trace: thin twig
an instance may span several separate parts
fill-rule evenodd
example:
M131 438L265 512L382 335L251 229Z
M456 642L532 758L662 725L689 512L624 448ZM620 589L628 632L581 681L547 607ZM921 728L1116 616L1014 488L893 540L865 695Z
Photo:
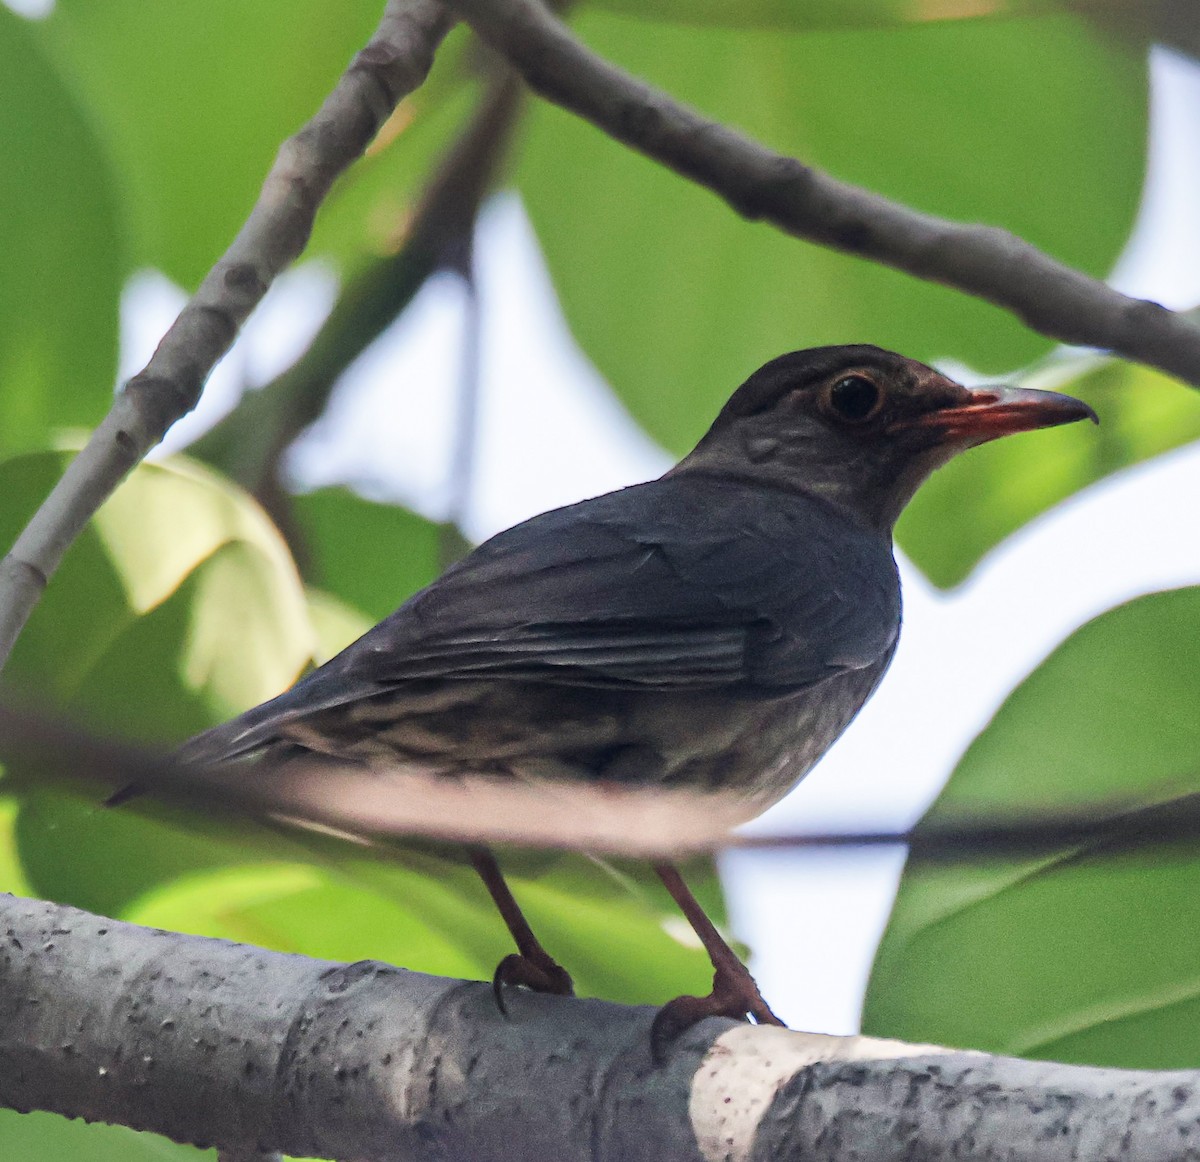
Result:
M1011 311L1031 327L1064 343L1102 348L1158 368L1200 387L1200 328L1156 303L1132 299L1053 259L1007 231L993 227L956 223L925 214L833 178L799 160L775 153L734 130L710 120L585 48L538 0L446 0L486 42L508 57L534 91L583 117L613 137L716 193L746 218L767 220L792 235L959 289Z
M195 406L208 374L231 345L244 321L279 273L299 255L307 241L318 208L336 177L363 152L400 99L420 84L430 68L436 47L452 22L437 0L389 0L379 26L368 45L358 53L312 120L282 146L252 212L224 256L215 265L158 346L148 365L123 388L110 411L0 564L0 667L6 660L19 633L66 550L105 499L175 421Z
M234 813L384 848L417 836L459 842L600 853L662 860L732 848L797 850L905 847L920 860L964 863L1033 856L1081 848L1102 857L1200 846L1200 792L1183 793L1153 804L1109 801L1039 812L944 815L911 828L754 835L734 834L722 800L673 789L595 784L429 775L397 769L330 763L257 764L250 779L243 763L225 769L193 767L131 743L102 738L62 720L0 704L0 762L7 764L10 781L73 781L112 790L134 783L144 795L187 805L208 814Z

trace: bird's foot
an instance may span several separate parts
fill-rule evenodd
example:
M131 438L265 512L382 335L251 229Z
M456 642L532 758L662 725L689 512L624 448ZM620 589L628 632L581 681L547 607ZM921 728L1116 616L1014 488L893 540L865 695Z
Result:
M493 977L493 992L497 1006L502 1014L507 1015L508 1010L503 990L509 986L523 986L533 991L568 997L574 995L573 982L568 972L543 950L539 947L526 954L514 953L507 956L499 963Z
M672 1047L685 1032L698 1022L710 1016L721 1016L744 1020L751 1017L756 1024L786 1027L766 1003L749 971L739 964L740 972L718 969L714 975L712 992L704 997L684 995L676 998L660 1008L653 1021L650 1036L652 1057L657 1065L664 1064Z

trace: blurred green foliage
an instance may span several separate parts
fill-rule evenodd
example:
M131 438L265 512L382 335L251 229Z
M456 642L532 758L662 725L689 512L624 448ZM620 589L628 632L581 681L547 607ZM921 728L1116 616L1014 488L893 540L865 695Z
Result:
M440 531L436 525L404 509L362 498L346 488L325 488L296 498L292 510L303 533L308 563L307 572L313 583L335 593L368 616L371 623L379 621L439 573ZM389 546L373 568L363 568L362 551L370 553L372 544Z
M309 117L378 17L379 0L212 0L208 3L60 0L49 19L29 23L0 6L0 457L0 539L9 544L59 475L67 454L60 430L97 422L113 388L120 288L133 271L151 265L191 289L236 233L281 140ZM1200 399L1149 370L1094 356L1046 357L1050 343L989 305L740 220L721 203L553 108L533 106L507 176L526 202L574 335L633 415L669 449L686 451L742 376L779 351L815 343L864 341L1080 394L1102 414L1101 434L1075 427L991 446L953 463L925 488L898 530L903 547L938 585L957 584L1002 537L1091 482L1200 436ZM1103 276L1127 240L1141 189L1147 137L1146 29L1117 32L1054 0L939 5L935 24L916 0L603 0L578 6L577 29L600 52L769 145L925 211L1007 227L1082 269ZM286 540L253 500L213 470L178 459L138 469L74 546L26 629L4 677L5 686L102 729L166 745L279 691L435 576L442 530L417 515L333 488L286 502ZM877 1033L1129 1065L1192 1064L1199 1013L1187 955L1196 925L1194 860L1106 862L1085 851L1020 864L909 868L873 980L866 1021ZM128 918L330 958L380 957L429 971L487 977L508 942L471 870L452 853L413 846L374 861L329 844L155 807L102 811L96 794L27 786L27 772L10 770L0 809L0 885ZM1198 594L1187 590L1128 605L1082 629L1019 689L964 760L936 811L1063 805L1108 793L1160 798L1195 788ZM674 911L646 869L530 855L510 858L512 884L542 936L587 993L646 1003L707 986L707 959L663 924ZM477 102L485 59L461 29L449 39L426 86L403 103L363 163L337 184L308 249L345 277L401 245L417 195ZM45 1117L0 1116L0 1155L26 1159L197 1156L152 1138ZM718 919L724 911L711 861L688 877Z
M116 365L118 296L127 267L129 215L120 202L118 169L98 138L90 112L39 45L35 30L0 4L0 135L5 157L0 169L0 432L0 453L40 447L53 427L97 423L109 406Z

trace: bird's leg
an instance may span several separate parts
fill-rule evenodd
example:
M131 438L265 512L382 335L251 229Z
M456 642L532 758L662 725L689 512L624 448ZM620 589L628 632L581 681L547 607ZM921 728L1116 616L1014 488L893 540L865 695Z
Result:
M651 1029L651 1048L655 1059L661 1063L673 1042L692 1025L708 1016L724 1016L741 1019L752 1016L757 1024L784 1025L767 1004L748 970L718 931L693 895L674 865L662 862L654 869L678 905L710 956L714 971L712 992L707 997L681 996L665 1004L656 1015Z
M534 934L509 888L493 853L485 846L471 845L468 849L473 865L483 882L517 945L518 952L505 957L497 967L493 977L493 989L497 1006L502 1013L508 1013L503 991L507 985L522 985L535 991L564 996L574 996L572 977L544 949Z

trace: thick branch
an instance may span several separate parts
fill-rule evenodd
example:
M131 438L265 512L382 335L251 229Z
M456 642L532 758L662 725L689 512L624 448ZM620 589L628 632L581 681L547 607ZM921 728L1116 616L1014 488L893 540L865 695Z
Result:
M574 112L621 141L718 194L747 219L765 219L797 237L880 262L925 279L940 282L1010 310L1036 330L1065 343L1103 348L1162 369L1200 387L1200 328L1156 303L1132 299L1042 253L1030 244L999 228L943 221L835 179L795 159L779 155L734 130L714 122L589 51L537 0L446 0L486 41L509 58L536 92Z
M352 62L313 119L282 146L254 209L223 257L215 265L158 346L148 365L124 387L107 415L0 564L0 666L5 661L28 616L69 545L124 476L161 439L167 428L195 405L207 376L232 343L241 325L280 272L299 255L307 241L318 208L336 177L363 152L400 99L422 83L450 20L437 0L390 0L374 37Z
M354 1160L547 1158L660 1162L664 1159L897 1160L983 1157L1048 1162L1089 1157L1150 1162L1200 1157L1200 1074L1136 1072L1038 1063L857 1037L838 1038L708 1020L685 1036L663 1068L652 1065L647 1042L652 1010L523 994L512 996L510 1019L499 1015L487 985L434 978L375 963L335 964L104 920L61 905L5 897L0 909L0 1100L10 1106L133 1125L188 1142L218 1144L229 1158L259 1150Z

